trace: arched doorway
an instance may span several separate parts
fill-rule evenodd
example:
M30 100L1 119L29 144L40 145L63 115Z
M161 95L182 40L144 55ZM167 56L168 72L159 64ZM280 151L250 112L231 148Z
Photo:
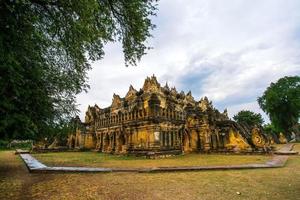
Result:
M183 151L186 152L190 152L190 136L189 132L185 129L183 132L183 139L182 137L183 141L182 140L183 147Z
M120 133L119 137L118 138L118 144L117 151L120 152L123 150L122 148L124 144L125 146L126 142L124 134Z

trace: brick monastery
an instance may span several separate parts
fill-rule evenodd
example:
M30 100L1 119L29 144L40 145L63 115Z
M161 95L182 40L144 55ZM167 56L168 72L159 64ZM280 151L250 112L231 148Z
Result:
M173 154L178 154L184 152L201 152L220 151L237 152L244 151L248 152L259 151L266 151L270 145L270 141L262 132L260 128L254 127L248 127L243 124L239 124L229 119L226 110L222 113L215 109L210 101L205 97L196 102L191 93L177 92L175 87L171 88L166 84L163 88L158 82L154 75L151 77L147 77L142 88L139 91L130 86L126 96L122 98L114 93L111 106L105 108L101 108L97 106L89 106L86 112L85 120L82 124L78 116L75 120L76 124L76 129L73 133L69 135L68 144L70 148L88 149L97 150L101 152L115 153L152 154L150 153Z

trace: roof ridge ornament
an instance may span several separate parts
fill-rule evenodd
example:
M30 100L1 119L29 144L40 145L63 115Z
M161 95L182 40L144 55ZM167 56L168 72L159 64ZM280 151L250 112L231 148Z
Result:
M125 99L127 99L131 97L136 95L137 91L131 84L129 88L129 89L125 97Z
M147 92L147 91L152 92L156 92L160 90L161 88L161 87L156 78L154 74L150 77L152 78L147 77L145 80L143 87L143 90Z

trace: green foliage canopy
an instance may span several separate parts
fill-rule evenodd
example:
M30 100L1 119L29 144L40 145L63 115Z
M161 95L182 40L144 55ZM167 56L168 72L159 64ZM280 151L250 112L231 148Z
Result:
M262 110L268 114L273 125L277 132L282 132L289 133L292 127L298 123L300 115L300 76L295 76L287 77L287 76L280 79L275 83L271 83L262 96L258 98L258 102Z
M56 126L76 113L75 95L88 89L87 81L87 72L90 68L89 60L93 61L101 59L104 54L103 47L109 42L121 41L126 65L135 65L146 52L148 48L145 43L146 39L151 36L150 32L154 27L150 20L152 15L155 15L156 7L156 1L152 0L21 0L2 0L0 4L0 138L14 138L23 139L40 137L51 132L52 127Z
M265 122L264 121L260 113L255 113L251 111L247 110L241 110L243 111L239 111L233 118L236 122L241 123L247 124L247 125L252 127L256 125L259 126L263 126L261 125Z
M265 133L271 135L275 134L278 135L279 135L279 132L277 132L273 125L274 124L265 124L263 127L264 134Z

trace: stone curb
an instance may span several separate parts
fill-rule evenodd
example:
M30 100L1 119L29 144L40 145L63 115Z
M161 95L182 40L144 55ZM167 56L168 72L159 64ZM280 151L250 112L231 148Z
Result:
M96 173L103 172L101 173L116 172L136 172L140 173L159 172L173 172L188 171L223 170L251 169L268 168L279 168L284 166L288 159L288 155L276 155L270 160L263 164L253 164L235 165L213 166L193 166L183 167L185 166L179 167L167 167L145 168L102 168L80 167L51 167L47 166L40 162L28 153L18 153L31 173L64 173L73 172ZM286 144L282 149L287 152L293 148L294 144Z
M279 155L298 155L299 153L295 151L276 151L278 152L274 152L274 154Z

